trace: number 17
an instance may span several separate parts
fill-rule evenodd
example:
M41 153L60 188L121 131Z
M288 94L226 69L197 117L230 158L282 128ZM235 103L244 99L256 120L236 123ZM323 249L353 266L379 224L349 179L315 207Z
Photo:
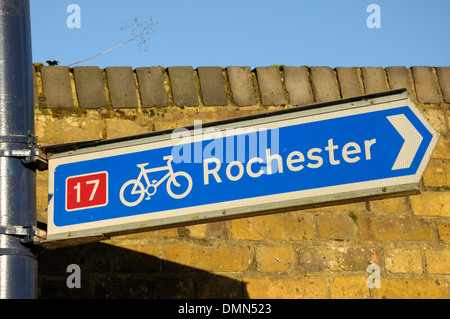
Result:
M104 206L108 204L108 172L104 171L102 172L98 172L81 175L71 176L66 179L66 195L65 193L66 210L69 211Z
M94 184L94 188L92 190L91 194L89 198L89 202L93 200L99 184L101 180L97 179L95 180L86 181L86 184ZM76 200L78 204L81 200L81 194L80 196L81 190L81 183L79 182L73 187L77 192L77 198Z

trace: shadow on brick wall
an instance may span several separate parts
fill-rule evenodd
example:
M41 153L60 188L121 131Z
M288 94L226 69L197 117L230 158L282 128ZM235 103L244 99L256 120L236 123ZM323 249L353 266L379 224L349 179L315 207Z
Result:
M219 299L248 298L246 291L245 282L218 275L202 270L171 262L149 255L131 250L102 243L91 243L82 245L42 251L37 254L39 267L38 288L38 298L43 299L75 299L79 298L112 299L183 299L187 298L196 299L208 298ZM81 288L68 288L66 282L72 272L66 272L67 267L72 264L80 265L81 275Z

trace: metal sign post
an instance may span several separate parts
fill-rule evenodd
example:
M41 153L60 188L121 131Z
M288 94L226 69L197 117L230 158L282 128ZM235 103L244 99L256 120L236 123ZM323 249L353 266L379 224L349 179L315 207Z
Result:
M180 128L170 132L156 132L146 136L136 136L113 141L93 141L91 147L80 145L58 152L58 146L50 147L49 170L49 200L47 240L51 241L80 239L89 236L93 239L116 234L246 216L324 205L417 193L421 178L438 138L437 132L430 126L404 90L290 109L187 128Z
M28 299L37 297L37 261L30 248L35 230L36 220L36 202L35 169L29 165L33 160L36 150L34 138L34 119L31 41L30 14L29 0L0 0L0 178L0 299Z

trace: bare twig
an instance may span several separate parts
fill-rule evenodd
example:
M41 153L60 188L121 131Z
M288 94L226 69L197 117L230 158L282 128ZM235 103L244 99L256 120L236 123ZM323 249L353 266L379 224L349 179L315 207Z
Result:
M131 26L127 24L121 28L121 30L125 29L129 29L133 35L136 28L138 28L142 27L143 28L141 32L128 40L124 42L105 51L99 53L93 56L86 59L75 62L68 65L68 67L90 60L96 57L111 51L120 47L138 38L138 37L142 37L142 41L141 39L139 46L144 45L147 39L146 36L149 37L150 34L154 32L150 31L155 24L151 19L151 23L146 25L142 25L142 24L138 22L137 18L136 17L131 25Z

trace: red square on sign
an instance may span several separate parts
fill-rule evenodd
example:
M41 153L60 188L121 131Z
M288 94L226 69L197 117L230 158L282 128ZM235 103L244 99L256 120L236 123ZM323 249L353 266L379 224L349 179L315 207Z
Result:
M108 174L105 170L104 172L99 172L87 174L68 177L66 180L66 210L69 211L91 208L108 205Z

